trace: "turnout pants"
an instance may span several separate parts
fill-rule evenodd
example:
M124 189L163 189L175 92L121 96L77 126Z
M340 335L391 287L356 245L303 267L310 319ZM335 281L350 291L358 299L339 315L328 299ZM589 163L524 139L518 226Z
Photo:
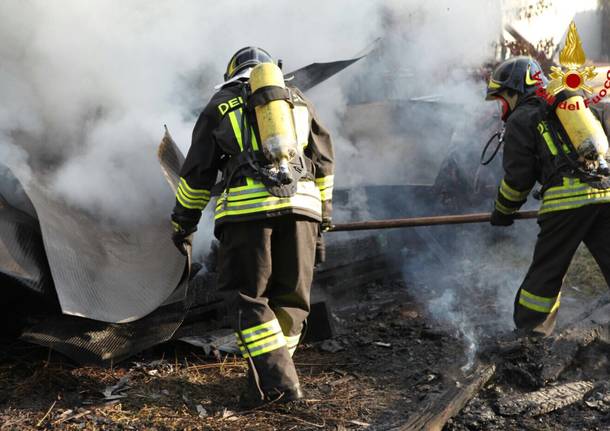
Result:
M553 331L560 302L560 291L563 280L574 254L580 243L584 242L599 266L608 284L610 285L610 204L593 204L574 209L557 212L539 220L540 230L536 244L532 263L515 299L514 320L518 328L548 335Z
M310 290L313 274L315 247L319 226L318 222L301 216L287 215L261 220L229 223L222 227L220 253L220 289L235 291L236 297L234 327L242 354L258 377L261 388L267 394L297 387L299 382L292 357L299 341L305 320L310 310Z

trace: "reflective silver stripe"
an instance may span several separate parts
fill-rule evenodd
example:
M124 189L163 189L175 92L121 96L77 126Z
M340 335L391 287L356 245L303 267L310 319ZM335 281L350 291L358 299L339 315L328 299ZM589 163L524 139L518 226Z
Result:
M586 198L580 200L570 201L566 201L558 200L557 202L549 203L543 203L540 209L541 212L548 210L561 208L564 207L567 209L571 209L588 204L595 203L610 201L610 194L606 194L600 197Z
M292 198L278 198L268 201L249 204L238 205L239 202L234 202L228 201L227 205L227 209L237 209L241 210L265 207L283 204L288 204L292 203ZM297 193L295 196L297 195L310 198L316 201L316 203L321 202L319 196L312 195L304 193ZM217 209L221 209L225 199L219 199L217 206Z
M245 336L243 336L244 341L247 343L261 339L268 335L277 333L277 330L274 328L264 328L259 330ZM263 335L260 334L265 334Z
M268 347L270 347L277 344L279 348L280 347L281 341L274 337L272 340L264 344L251 348L246 349L242 346L240 346L241 351L244 353L248 353L252 355L253 357L258 355L255 354Z
M545 309L550 311L551 310L553 306L555 301L551 303L539 301L536 300L523 295L520 295L520 300L528 303Z
M517 208L511 208L504 205L498 200L496 200L495 203L495 208L500 212L503 214L508 215L514 214L517 210Z
M511 187L502 179L500 186L500 192L503 196L505 198L510 201L515 202L520 202L526 199L529 194L529 191L520 191Z
M519 304L529 309L539 312L548 314L559 308L560 302L560 295L550 298L538 296L521 289L521 292L519 298Z
M276 338L279 336L283 336L282 331L265 333L259 337L245 341L249 351L256 347L261 345L261 343L266 344L264 340L271 340ZM245 351L244 344L237 334L235 334L237 337L237 344L242 351Z
M548 198L557 195L579 194L591 190L595 190L589 186L584 185L577 188L564 188L558 189L552 188L548 190L544 193L544 198Z
M276 333L281 330L279 323L275 318L274 320L270 321L270 325L245 334L242 333L242 338L246 343L260 339L261 339L268 335L272 333ZM263 336L258 336L261 334L266 334Z
M240 348L244 358L250 357L255 357L278 349L285 346L286 342L282 334L278 332L278 334L269 338L271 339L267 342L254 347L250 347L246 348L241 345Z
M267 191L268 190L264 187L258 187L256 188L248 189L237 191L231 191L226 195L230 198L236 196L242 196L244 195L258 193Z
M177 195L178 194L186 201L192 204L202 203L206 203L209 202L210 198L208 197L193 197L186 193L184 189L180 187L179 187L177 191Z
M180 181L179 188L182 188L185 193L191 197L195 198L200 197L205 197L209 198L210 196L210 191L205 189L196 189L190 186L186 180L182 177L180 177Z
M271 339L275 338L279 335L283 335L281 331L264 331L259 334L263 335L256 337L252 336L245 340L246 345L249 349L253 348L251 346L255 347L265 342L265 339L271 340ZM236 333L237 339L237 343L240 348L243 348L243 342Z
M295 336L285 336L287 344L287 345L289 348L293 348L297 346L300 340L301 335L297 335Z
M251 189L246 187L242 189L240 186L240 190L234 190L234 188L230 189L226 195L230 198L232 197L265 192L268 191L266 187L262 185L254 184ZM310 185L314 184L310 181L306 182L299 182L299 189L296 194L308 194L304 192L308 189L314 190L316 190ZM274 196L269 193L270 198Z

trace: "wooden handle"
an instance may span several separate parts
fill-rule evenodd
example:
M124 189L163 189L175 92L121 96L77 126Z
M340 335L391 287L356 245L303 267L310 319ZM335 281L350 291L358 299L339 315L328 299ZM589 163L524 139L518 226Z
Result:
M445 225L489 222L491 218L491 213L474 213L472 214L422 217L395 219L355 222L335 224L329 231L330 232L365 230L399 228L423 226ZM515 219L532 219L538 216L537 211L523 211L515 213Z

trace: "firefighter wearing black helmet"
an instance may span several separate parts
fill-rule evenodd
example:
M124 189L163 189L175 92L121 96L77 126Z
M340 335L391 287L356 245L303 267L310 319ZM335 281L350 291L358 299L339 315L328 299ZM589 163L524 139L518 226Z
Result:
M191 236L196 230L202 211L213 196L218 196L215 205L215 235L220 240L219 261L219 288L224 291L234 292L234 327L240 349L250 366L248 389L240 396L241 405L248 407L273 400L292 401L303 396L292 357L299 341L310 306L309 298L319 231L330 227L334 163L333 149L328 131L322 126L312 106L298 89L285 87L283 76L267 52L257 47L247 47L238 51L229 62L224 76L225 81L202 112L194 128L191 146L183 166L172 219L175 231L173 237L176 246L185 253ZM285 171L280 177L273 162L274 148L267 148L265 138L275 126L273 115L279 110L283 112L284 130L294 141L295 149L281 147ZM252 90L256 73L260 79L276 79L275 84ZM264 121L258 117L259 109L268 109ZM282 140L272 135L268 140L276 143ZM216 182L219 171L223 174L220 182Z
M573 97L581 97L576 93L561 91L551 103L544 97L538 97L548 82L536 61L527 57L516 57L503 62L493 72L487 88L487 100L498 100L502 108L502 118L505 123L503 163L505 174L499 188L491 221L494 226L510 226L516 212L525 202L535 184L540 183L541 189L534 195L542 200L538 221L540 228L532 263L516 295L514 313L514 320L518 329L525 333L551 334L560 304L560 290L565 273L579 244L584 241L600 266L607 281L610 282L610 243L607 239L610 235L610 191L607 186L608 182L599 171L587 171L573 141L566 131L571 127L584 127L581 112L570 125L564 120L565 114L559 111L561 102ZM608 133L607 124L601 113L595 113L594 126L601 128L603 124L603 137Z

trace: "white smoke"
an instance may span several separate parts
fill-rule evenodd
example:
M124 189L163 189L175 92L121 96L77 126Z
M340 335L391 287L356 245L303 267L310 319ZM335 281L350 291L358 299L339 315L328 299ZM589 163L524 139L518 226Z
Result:
M317 60L324 61L348 57L365 45L375 27L365 19L371 7L352 8L349 14L345 13L351 2L311 2L306 6L277 1L231 2L171 1L89 1L67 0L60 2L8 0L0 3L0 93L0 134L3 147L15 145L27 151L33 172L49 189L76 205L98 211L104 216L125 220L168 213L174 203L160 173L155 151L166 123L184 153L188 148L197 110L205 105L214 85L221 81L225 65L233 52L245 45L262 46L284 61L287 69L295 69ZM11 165L23 162L6 156L2 162Z
M501 0L475 0L470 2L401 0L356 2L347 0L295 2L275 0L234 1L160 0L95 0L85 1L7 0L0 2L0 152L2 162L23 173L31 170L37 181L72 204L121 221L137 222L146 217L168 217L174 202L156 159L156 149L166 123L183 152L187 152L195 119L221 78L230 55L243 46L259 45L284 62L286 72L315 62L350 58L383 37L369 57L309 92L323 122L329 127L336 143L338 188L370 183L399 184L413 182L414 174L425 170L433 179L453 133L470 134L483 105L483 84L472 77L478 67L493 57L501 26ZM350 122L350 104L387 101L396 102L381 118L365 114ZM202 220L198 242L201 250L207 250L213 224L209 207ZM410 99L433 95L445 108L433 103L411 118ZM366 208L359 208L359 215L366 215Z

